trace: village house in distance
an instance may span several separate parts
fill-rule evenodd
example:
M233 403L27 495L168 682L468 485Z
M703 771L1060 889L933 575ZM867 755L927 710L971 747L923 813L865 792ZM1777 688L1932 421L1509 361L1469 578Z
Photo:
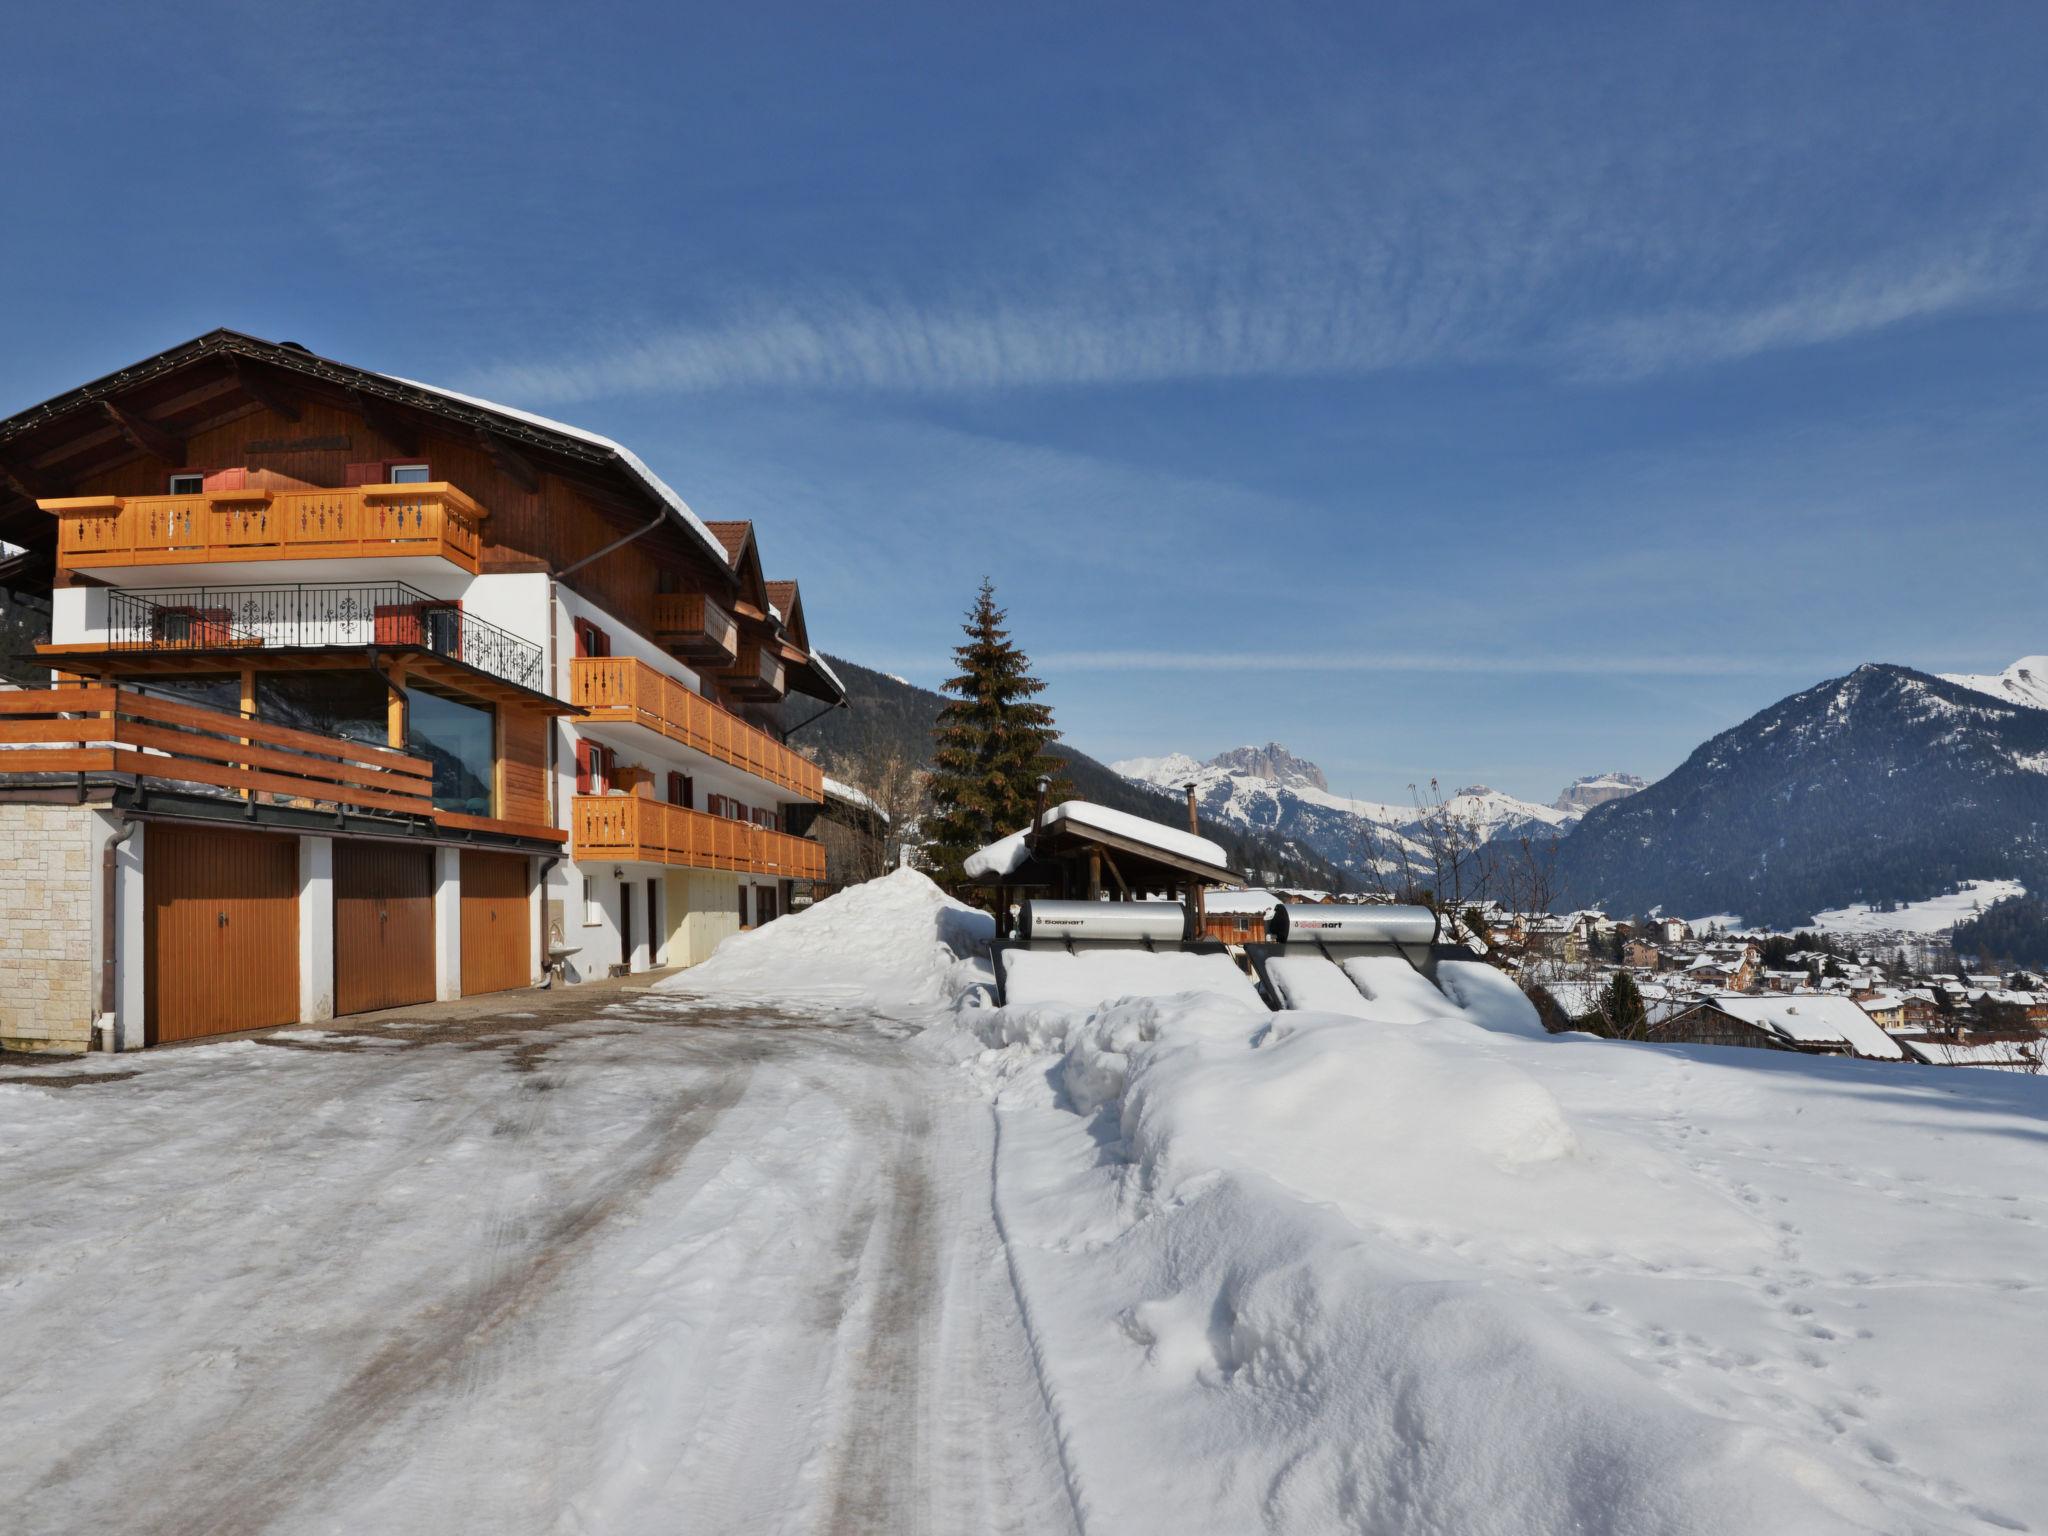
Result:
M49 685L0 693L0 925L0 1048L75 1050L154 1043L532 985L554 967L569 981L702 960L724 936L786 910L796 884L825 878L824 846L788 830L826 802L821 774L776 728L786 696L840 707L845 692L809 639L797 582L770 579L751 523L703 521L632 453L605 438L554 422L222 329L0 421L0 537L18 548L0 582L50 600Z

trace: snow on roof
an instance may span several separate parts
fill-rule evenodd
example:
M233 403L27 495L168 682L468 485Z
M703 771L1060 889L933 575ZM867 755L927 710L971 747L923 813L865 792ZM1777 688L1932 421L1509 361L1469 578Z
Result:
M1280 903L1280 898L1270 891L1259 889L1225 890L1209 890L1204 897L1204 911L1212 915L1265 915L1271 913Z
M1091 802L1071 800L1049 808L1037 824L1044 829L1063 823L1108 834L1147 846L1175 859L1228 868L1228 856L1220 845L1208 839ZM995 878L1015 873L1029 856L1025 844L1026 828L991 843L968 857L962 866L968 878Z
M616 453L624 465L637 477L693 531L722 566L730 563L724 546L682 498L630 450L608 437L553 419L429 383L390 375L381 376L481 409L487 410L540 428L573 437Z
M1856 1055L1889 1059L1904 1059L1900 1046L1871 1020L1862 1007L1846 996L1835 994L1768 994L1757 996L1731 995L1712 999L1724 1011L1795 1042L1816 1043L1836 1042L1849 1045Z
M2044 1060L2043 1045L2038 1041L1995 1041L1966 1044L1931 1040L1902 1040L1905 1050L1923 1062L1934 1065L2012 1067L2030 1070Z
M891 818L872 798L857 788L825 775L822 780L824 792L829 796L857 806L873 813L886 823Z

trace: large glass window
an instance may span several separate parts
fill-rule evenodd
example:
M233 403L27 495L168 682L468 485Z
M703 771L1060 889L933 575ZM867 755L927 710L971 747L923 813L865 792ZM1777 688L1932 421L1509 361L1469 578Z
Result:
M433 763L433 803L441 809L482 816L493 815L494 727L493 710L463 703L415 688L410 693L408 751Z
M257 674L256 695L259 717L277 724L372 745L387 745L389 738L387 686L376 673L366 667L346 670L320 671L265 672Z
M239 714L241 707L241 682L238 675L178 675L158 674L110 680L137 687L151 695L169 698L196 706Z

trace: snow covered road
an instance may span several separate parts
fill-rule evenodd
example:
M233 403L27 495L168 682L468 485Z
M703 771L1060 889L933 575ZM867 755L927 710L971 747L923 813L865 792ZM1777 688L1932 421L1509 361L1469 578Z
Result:
M0 1502L10 1531L258 1532L1062 1531L1074 1517L990 1203L991 1111L962 1076L883 1025L763 1016L655 994L632 994L597 1011L549 998L542 1015L222 1043L98 1066L1 1074L0 1115Z

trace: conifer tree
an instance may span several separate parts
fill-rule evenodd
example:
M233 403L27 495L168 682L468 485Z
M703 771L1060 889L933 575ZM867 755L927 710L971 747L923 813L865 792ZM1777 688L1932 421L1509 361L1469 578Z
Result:
M942 686L949 697L934 728L932 812L927 851L942 882L959 883L962 861L977 848L1027 825L1036 811L1040 778L1054 780L1051 803L1066 796L1061 761L1047 751L1058 738L1050 706L1034 701L1045 685L1030 674L1028 656L1008 638L1005 611L995 606L993 585L985 578L963 626L967 642L955 648L957 673Z

